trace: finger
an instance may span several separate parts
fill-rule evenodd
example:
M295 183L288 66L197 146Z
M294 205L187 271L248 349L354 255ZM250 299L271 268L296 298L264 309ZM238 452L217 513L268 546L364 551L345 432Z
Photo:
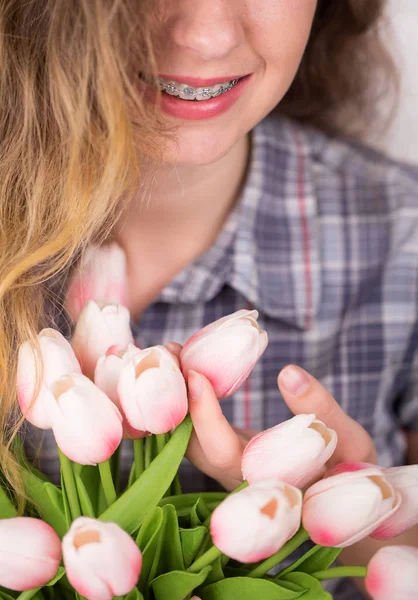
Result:
M169 341L164 344L164 345L172 354L178 358L179 358L182 349L182 345L176 342Z
M242 480L241 463L243 445L233 429L223 414L219 402L209 381L202 375L191 370L188 375L189 403L189 409L194 427L195 438L189 446L188 456L196 466L219 481L225 476L225 480L233 479L237 486Z
M234 426L232 426L232 428L235 432L245 447L252 438L259 433L259 431L247 429L238 428Z
M176 362L178 367L180 368L180 354L182 347L181 345L175 342L165 342L164 346L170 353Z
M294 415L305 413L313 413L330 428L336 431L338 439L337 447L331 460L331 465L340 462L349 462L353 461L376 462L376 454L373 443L369 435L360 424L347 415L341 407L321 383L303 369L294 365L288 365L278 374L278 385L286 403Z

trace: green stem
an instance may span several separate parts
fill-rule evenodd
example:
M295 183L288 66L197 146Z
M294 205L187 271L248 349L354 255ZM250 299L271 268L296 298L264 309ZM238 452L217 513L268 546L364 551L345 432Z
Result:
M198 559L193 563L189 567L186 571L192 573L198 573L202 569L207 566L213 563L218 557L222 555L222 553L217 547L213 546L208 550Z
M155 434L156 448L156 454L159 454L164 448L166 444L166 435L164 434L157 434L156 436Z
M121 447L120 443L118 447L114 453L111 458L112 472L112 476L117 494L121 493L120 492L120 461Z
M171 485L171 491L173 495L182 495L182 490L180 480L178 473L177 473Z
M243 482L238 485L235 489L230 492L232 494L238 493L240 491L248 487L249 484L248 483L245 479Z
M82 515L78 495L72 464L69 458L58 448L60 463L65 486L65 491L67 495L72 521Z
M153 449L154 435L151 435L145 438L145 453L144 468L147 469L151 463L153 459L152 452Z
M264 561L252 570L248 575L250 577L257 578L262 577L266 574L273 568L280 563L303 543L309 539L308 533L302 528L280 549L280 550Z
M99 464L99 469L101 481L106 500L109 507L116 501L117 496L112 476L111 467L109 460Z
M133 439L134 460L135 470L135 479L138 479L142 473L144 469L144 438Z
M319 580L326 580L335 578L350 577L365 577L367 573L367 567L363 566L342 566L311 573L311 577L312 576Z

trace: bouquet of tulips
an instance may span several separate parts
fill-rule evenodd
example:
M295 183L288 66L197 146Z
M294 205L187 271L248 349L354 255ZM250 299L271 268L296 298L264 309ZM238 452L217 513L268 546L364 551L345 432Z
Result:
M388 546L378 551L367 566L350 567L334 566L341 549L369 535L382 540L397 536L418 522L418 465L384 469L370 464L341 464L319 479L337 444L336 433L311 414L301 414L253 437L242 456L243 483L230 494L219 492L182 494L177 474L193 428L188 412L187 375L191 369L207 376L219 398L230 396L244 381L267 346L267 333L258 327L256 311L241 310L212 323L193 335L177 354L162 346L141 349L134 344L126 301L123 254L115 245L93 251L81 272L73 280L68 297L68 310L76 324L71 343L52 328L39 332L37 347L28 341L19 349L17 383L19 405L27 421L42 429L52 429L59 450L61 486L55 486L25 459L22 443L14 441L29 501L24 516L18 516L12 495L0 488L0 599L9 600L13 598L110 600L115 597L130 600L221 600L261 598L265 600L320 600L332 597L320 582L346 576L365 577L368 591L375 600L401 600L418 597L418 548ZM119 450L123 437L133 441L134 459L128 481L122 486L120 480ZM308 539L314 543L304 555L291 556Z

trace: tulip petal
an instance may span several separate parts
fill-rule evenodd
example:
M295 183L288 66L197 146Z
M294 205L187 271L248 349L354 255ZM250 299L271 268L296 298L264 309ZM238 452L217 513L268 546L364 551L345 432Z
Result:
M417 597L418 581L418 548L407 546L387 546L378 550L369 563L365 580L365 585L368 592L374 600L412 600Z
M126 347L134 342L132 332L130 326L130 314L127 308L121 305L107 305L101 308L96 302L89 301L81 313L75 329L72 341L73 347L84 373L92 378L95 370L98 359L105 354L109 347L117 345L118 346Z
M215 510L212 515L210 529L214 544L225 554L230 557L245 563L256 562L273 554L299 529L301 514L302 494L299 490L283 482L272 480L257 483L227 497Z
M379 469L368 468L361 471L351 471L326 478L316 483L308 489L304 497L302 519L303 525L315 543L325 546L345 547L351 545L370 534L382 522L398 510L400 503L400 497L393 488L385 479L382 473Z
M100 301L107 303L127 305L128 289L126 266L126 255L122 248L116 243L112 243L88 248L81 260L69 283L66 300L66 308L73 322L77 321L82 310L89 300Z
M304 487L324 465L335 450L337 439L335 431L328 428L312 414L301 414L258 434L251 439L244 450L242 458L242 468L243 478L250 483L270 478L277 478L287 482L297 487ZM282 457L279 461L277 457Z
M47 524L39 519L24 517L5 519L0 520L0 585L9 589L20 591L28 590L43 585L53 578L57 572L61 558L61 543L55 531Z
M64 562L69 580L75 589L89 600L110 600L116 595L123 595L129 593L137 584L142 562L140 550L130 536L114 523L106 523L85 517L81 517L72 523L70 530L63 539Z
M384 520L381 524L371 535L372 538L385 540L396 537L408 530L418 523L418 465L409 465L406 466L383 469L384 476L394 487L401 497L401 503L399 509L389 518Z
M80 464L88 464L93 465L108 460L120 443L122 436L122 417L117 408L103 392L83 375L74 376L68 388L59 394L60 380L50 387L51 391L56 393L56 406L53 415L52 427L56 441L62 452L72 460Z
M40 354L39 375L42 382L36 399L30 408L36 389L37 359L31 341L24 342L19 349L17 371L17 391L19 404L23 414L29 422L42 429L51 429L51 419L46 406L46 388L57 379L65 375L75 373L81 373L81 369L71 346L67 340L57 331L48 328L41 331L38 335Z

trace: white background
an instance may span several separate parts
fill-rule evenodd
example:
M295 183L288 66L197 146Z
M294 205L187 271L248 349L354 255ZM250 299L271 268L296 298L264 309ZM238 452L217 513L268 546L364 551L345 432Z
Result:
M396 61L399 66L401 74L401 87L400 102L394 122L386 135L374 144L395 158L418 164L418 0L389 0L388 14L390 25L392 29L388 42Z

